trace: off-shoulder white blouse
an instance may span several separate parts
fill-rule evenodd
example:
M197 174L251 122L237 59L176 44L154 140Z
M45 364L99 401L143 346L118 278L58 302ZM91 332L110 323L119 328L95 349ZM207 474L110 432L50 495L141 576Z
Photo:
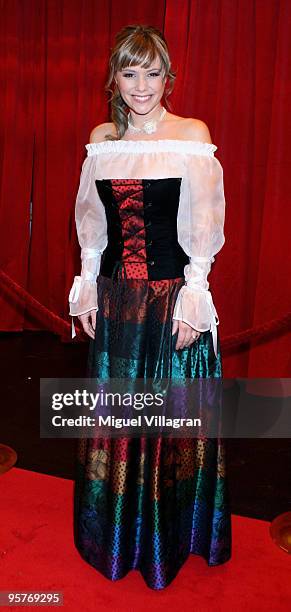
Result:
M75 277L69 296L70 314L73 317L92 310L98 310L96 280L99 273L101 256L107 245L107 224L104 206L98 194L95 179L135 179L182 178L177 219L178 242L189 257L189 264L184 267L185 283L178 295L174 310L173 318L184 321L201 333L211 329L215 355L217 356L217 326L219 321L207 280L214 258L225 242L224 233L225 203L222 165L214 156L217 146L205 142L176 140L107 141L86 144L87 156L83 164L75 209L75 219L78 238L81 249L81 275ZM76 335L72 318L72 338Z

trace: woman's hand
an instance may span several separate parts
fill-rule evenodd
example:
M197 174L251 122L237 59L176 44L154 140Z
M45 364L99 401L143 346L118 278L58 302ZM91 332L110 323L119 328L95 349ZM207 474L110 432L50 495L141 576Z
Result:
M90 336L93 340L95 338L96 316L96 310L92 310L79 316L78 314L78 318L81 322L84 330L86 334Z
M176 350L182 349L186 347L190 347L193 343L196 340L200 337L201 333L182 321L174 320L172 330L172 336L178 331L178 335L176 345Z

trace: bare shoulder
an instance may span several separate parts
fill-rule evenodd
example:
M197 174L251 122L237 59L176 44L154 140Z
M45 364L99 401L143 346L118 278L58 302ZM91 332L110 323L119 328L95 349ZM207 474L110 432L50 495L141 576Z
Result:
M206 123L201 120L192 118L186 118L184 124L184 132L187 139L192 140L204 142L212 144L210 132Z
M115 128L114 123L110 122L106 122L96 126L91 132L89 141L90 143L94 143L101 142L105 140L105 135L110 134L114 135L115 133Z

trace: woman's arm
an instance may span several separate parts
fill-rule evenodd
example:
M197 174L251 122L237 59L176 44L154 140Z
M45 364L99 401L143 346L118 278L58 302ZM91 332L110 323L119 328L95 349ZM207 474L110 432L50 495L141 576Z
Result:
M71 317L78 316L81 321L85 331L89 336L94 337L94 324L98 308L97 297L97 287L96 280L100 269L101 255L107 244L107 222L104 207L99 197L95 182L97 155L92 156L88 156L83 163L79 187L76 200L75 211L75 219L78 238L81 249L81 274L74 277L74 282L69 295L70 313ZM72 337L76 336L73 320L72 318Z
M214 352L217 357L217 336L216 327L219 322L217 313L213 303L207 280L215 255L222 247L225 241L223 232L225 212L225 204L223 184L223 171L219 162L214 156L215 145L212 145L208 128L202 121L200 127L193 126L192 139L205 144L201 145L197 144L197 150L190 154L187 163L187 176L182 189L178 214L177 226L179 243L189 257L189 264L184 268L186 285L181 288L174 310L174 320L182 321L194 329L203 332L210 329L212 333Z

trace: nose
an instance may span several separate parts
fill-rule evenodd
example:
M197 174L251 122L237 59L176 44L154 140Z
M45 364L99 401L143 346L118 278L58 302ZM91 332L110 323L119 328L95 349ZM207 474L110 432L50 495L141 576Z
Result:
M142 92L146 91L147 87L146 80L146 76L142 75L138 75L137 77L136 88L135 86L136 91L141 92Z

